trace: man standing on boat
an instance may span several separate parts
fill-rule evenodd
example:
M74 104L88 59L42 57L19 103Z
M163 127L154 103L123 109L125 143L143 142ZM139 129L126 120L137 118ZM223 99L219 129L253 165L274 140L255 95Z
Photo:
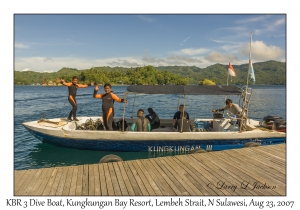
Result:
M114 101L127 103L127 100L121 99L111 91L111 86L108 82L104 85L104 89L105 93L103 94L97 94L97 91L100 89L98 85L95 86L93 97L95 98L102 99L102 116L106 130L108 130L112 131L113 129L112 125L113 121L113 117L114 113L113 107Z
M78 80L78 78L79 77L75 76L72 78L72 82L66 82L58 78L55 80L63 85L68 87L69 94L68 99L68 100L72 107L72 110L71 110L67 119L68 121L72 121L71 117L73 116L73 121L78 121L78 119L76 117L77 106L76 97L77 89L80 88L85 88L89 86L85 84L77 84Z

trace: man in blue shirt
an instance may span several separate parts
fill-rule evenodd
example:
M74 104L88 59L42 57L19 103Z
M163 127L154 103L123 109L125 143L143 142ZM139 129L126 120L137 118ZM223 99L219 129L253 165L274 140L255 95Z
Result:
M173 121L173 127L175 125L176 121L177 120L181 118L181 113L183 113L184 107L184 106L182 103L179 107L179 111L178 111L174 114ZM186 115L186 119L189 120L189 115L185 110L184 112Z

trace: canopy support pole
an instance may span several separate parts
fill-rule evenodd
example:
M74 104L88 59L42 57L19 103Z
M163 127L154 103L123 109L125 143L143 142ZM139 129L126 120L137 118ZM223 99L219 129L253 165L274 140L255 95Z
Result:
M122 120L123 124L122 122L122 132L126 131L124 130L125 116L126 104L124 101L124 106ZM126 100L127 92L124 92L124 100Z
M178 95L178 102L176 110L177 112L179 109L180 97L180 95Z
M183 108L182 119L181 117L182 122L180 134L181 133L183 132L183 121L185 110L186 96L184 93L184 102L183 106L184 104Z
M136 97L136 93L135 92L134 99L132 109L132 113L131 118L133 118L133 113L135 102Z

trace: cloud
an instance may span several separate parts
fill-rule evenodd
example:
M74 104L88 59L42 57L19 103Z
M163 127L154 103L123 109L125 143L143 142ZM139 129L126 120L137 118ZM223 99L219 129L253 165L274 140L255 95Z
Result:
M141 65L139 64L134 61L130 61L119 59L116 61L109 62L107 63L111 66L116 66L131 67L136 67Z
M241 45L239 44L226 44L222 46L219 47L222 49L228 52L228 51L232 53L237 53L239 48Z
M26 68L22 70L20 71L30 71L30 69L28 68Z
M44 59L44 62L51 62L55 61L51 58L48 57Z
M55 72L65 67L80 69L88 69L94 66L109 66L114 67L118 66L123 67L137 67L146 65L159 66L170 66L174 65L195 66L202 68L218 63L225 64L230 61L237 65L247 63L249 56L249 44L245 43L246 44L226 44L218 48L230 53L225 53L214 50L202 48L188 48L173 52L169 52L168 56L161 57L137 56L117 57L93 59L74 57L39 57L19 58L15 58L15 70L20 71L27 68L31 71L44 72ZM284 61L284 50L276 46L268 46L261 41L252 42L252 56L253 62L271 60L277 60Z
M183 42L179 45L183 45L184 41L185 43L189 38L190 40L190 36L188 37L182 41Z
M209 54L209 55L205 57L204 58L210 62L217 63L226 63L230 61L232 62L233 61L238 61L239 59L238 57L233 54L223 54L219 52L214 51L210 53Z
M209 49L201 48L196 49L194 48L188 48L180 50L180 52L188 55L193 55L202 54L206 53L210 51Z
M244 24L254 22L260 22L266 19L272 17L269 15L265 15L261 16L258 16L257 18L257 16L249 18L237 20L236 23L240 24Z
M168 61L177 61L185 63L203 63L201 59L196 58L192 58L184 56L169 56L165 59Z
M252 58L259 61L271 60L275 60L282 59L282 56L284 56L284 50L279 47L271 45L267 46L263 41L254 41L253 43L252 41L251 52L251 58ZM249 44L245 44L241 46L239 50L241 54L245 56L249 55Z
M24 49L26 49L30 47L31 46L19 43L16 43L15 46L15 48Z

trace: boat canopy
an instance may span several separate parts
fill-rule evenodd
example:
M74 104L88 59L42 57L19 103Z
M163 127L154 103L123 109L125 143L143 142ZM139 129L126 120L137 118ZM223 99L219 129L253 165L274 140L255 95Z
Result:
M240 87L234 86L228 86L208 85L131 85L127 87L127 92L132 93L156 94L174 94L193 95L241 95L242 92Z

